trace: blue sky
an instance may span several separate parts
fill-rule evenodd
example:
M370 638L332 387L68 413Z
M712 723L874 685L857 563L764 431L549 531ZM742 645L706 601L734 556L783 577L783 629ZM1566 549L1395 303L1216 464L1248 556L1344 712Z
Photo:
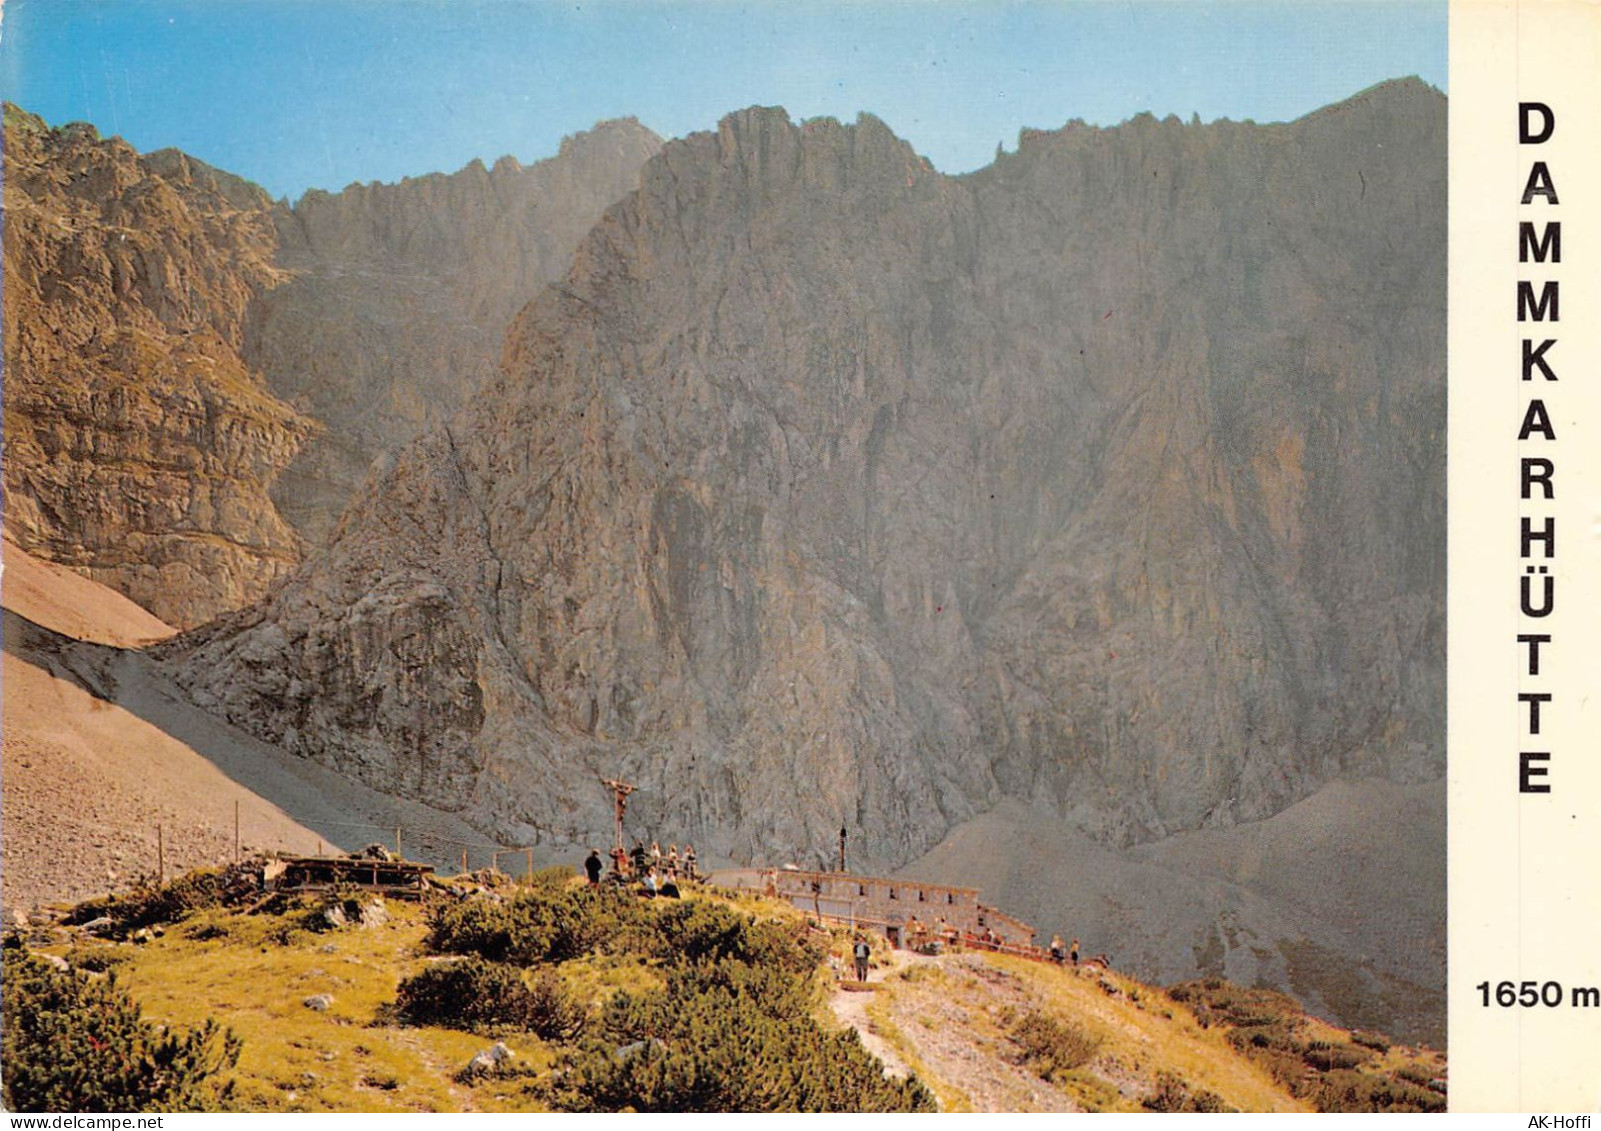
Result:
M54 124L83 119L146 150L172 145L292 198L307 189L457 169L475 157L535 160L554 153L561 137L608 117L633 115L665 137L710 128L727 112L753 104L784 106L796 119L873 112L946 172L966 171L991 161L998 141L1012 149L1020 127L1053 128L1072 118L1110 125L1143 111L1270 121L1290 119L1388 78L1413 74L1446 89L1446 0L1029 3L853 0L521 2L517 0L5 0L0 38L0 92Z

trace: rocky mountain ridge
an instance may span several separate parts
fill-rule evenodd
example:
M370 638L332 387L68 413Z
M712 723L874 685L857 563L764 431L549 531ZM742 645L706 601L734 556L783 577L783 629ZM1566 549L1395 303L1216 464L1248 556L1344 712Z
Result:
M102 581L174 625L191 626L259 596L300 557L300 540L267 499L267 487L315 430L315 423L276 397L241 357L248 308L258 295L278 282L268 197L256 187L170 150L142 157L124 142L80 125L57 130L8 104L5 111L5 526L23 549Z
M310 193L294 206L273 202L260 188L172 149L143 155L81 123L57 129L9 103L5 115L6 529L25 549L106 583L176 626L190 627L257 599L326 530L375 456L461 404L493 368L510 314L563 269L576 243L605 205L626 191L659 140L633 120L609 122L567 140L557 157L525 167L512 158L394 185L353 186L340 194Z
M610 823L595 777L620 773L639 783L638 819L735 859L814 858L849 824L864 867L900 864L1008 796L1057 811L1066 825L1113 844L1268 816L1339 776L1429 780L1443 772L1445 100L1409 79L1282 126L1154 120L1025 134L1017 151L966 177L941 176L877 120L792 122L782 110L750 109L665 148L580 245L570 273L523 310L507 337L502 371L461 413L381 466L318 552L264 602L166 648L194 700L252 732L388 790L468 813L510 838L581 842Z

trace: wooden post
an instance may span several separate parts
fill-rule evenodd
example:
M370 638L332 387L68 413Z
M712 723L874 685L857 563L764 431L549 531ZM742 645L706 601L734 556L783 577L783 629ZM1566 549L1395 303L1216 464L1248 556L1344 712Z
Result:
M317 855L320 857L324 855L324 842L319 838L317 844Z
M240 838L240 802L236 798L234 806L234 863L239 863L241 857Z
M526 879L531 883L533 869L532 864L532 850L530 848L525 850L526 856Z
M402 831L401 826L397 825L395 829L395 850L397 858L403 859L401 846L402 842L401 837Z
M460 872L464 875L467 871L467 850L464 846L461 853L461 859Z
M625 851L623 823L629 795L636 790L636 786L617 779L601 779L601 783L613 792L615 827L614 851Z
M165 880L164 851L164 832L162 824L158 823L157 829L158 837L158 884L164 884Z

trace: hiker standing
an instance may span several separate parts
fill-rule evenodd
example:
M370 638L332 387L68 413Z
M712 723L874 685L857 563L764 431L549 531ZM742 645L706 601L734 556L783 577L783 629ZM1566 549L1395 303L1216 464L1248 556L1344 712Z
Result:
M863 983L867 982L870 948L864 936L858 936L855 943L854 950L855 968L858 981Z
M590 853L584 864L590 887L598 886L603 868L603 863L597 848L592 848Z
M698 876L696 853L692 845L686 843L683 859L686 878L692 880L696 880Z
M1049 948L1051 959L1054 963L1059 965L1063 963L1064 957L1064 946L1059 934L1053 934Z
M677 844L670 845L667 860L667 873L670 878L677 878L679 870L679 857Z
M1073 967L1077 968L1079 964L1080 943L1078 939L1074 938L1070 945L1070 960Z

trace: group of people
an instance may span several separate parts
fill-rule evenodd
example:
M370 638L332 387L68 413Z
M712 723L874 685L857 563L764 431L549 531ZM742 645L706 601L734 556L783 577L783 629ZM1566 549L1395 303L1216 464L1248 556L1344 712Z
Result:
M1009 940L986 924L979 927L978 932L962 932L939 916L932 925L923 924L915 914L908 918L905 929L907 944L911 949L919 950L936 941L948 946L963 944L998 950L1009 945Z
M1059 935L1053 935L1049 952L1052 961L1058 964L1069 964L1076 969L1083 966L1093 969L1111 970L1112 966L1109 954L1103 953L1091 956L1081 957L1079 940L1075 937L1065 949Z
M682 856L676 844L671 845L664 856L658 842L652 841L648 851L641 840L637 839L630 853L630 861L635 875L643 877L652 870L665 880L676 881L681 879L692 880L699 878L696 853L692 845L686 844Z
M914 915L906 921L907 940L912 949L921 950L931 942L937 941L949 944L961 941L999 947L1007 941L1002 936L985 925L977 935L963 935L941 918L931 927L920 922ZM1050 961L1060 965L1070 965L1076 969L1081 965L1080 941L1076 938L1064 946L1060 935L1053 935L1049 949ZM868 964L871 952L865 934L858 932L853 941L853 954L857 981L866 981ZM1110 969L1110 958L1104 954L1082 959L1086 966Z
M986 925L980 928L976 940L980 945L992 948L997 948L1005 944L1007 940L997 932Z
M1069 948L1065 948L1059 934L1053 935L1049 950L1052 961L1059 965L1069 961L1073 967L1078 967L1080 959L1080 943L1076 937L1072 940Z
M938 917L932 925L923 924L914 913L906 920L905 931L908 946L915 950L921 950L931 942L937 941L947 945L955 945L960 939L960 932L942 917Z
M653 841L647 851L642 841L637 839L631 853L618 848L612 851L614 873L617 880L637 879L646 895L654 897L659 894L677 896L679 880L700 879L694 846L686 844L682 856L675 843L664 856L658 843ZM600 884L605 868L604 861L598 849L592 848L584 866L589 884L593 887Z

